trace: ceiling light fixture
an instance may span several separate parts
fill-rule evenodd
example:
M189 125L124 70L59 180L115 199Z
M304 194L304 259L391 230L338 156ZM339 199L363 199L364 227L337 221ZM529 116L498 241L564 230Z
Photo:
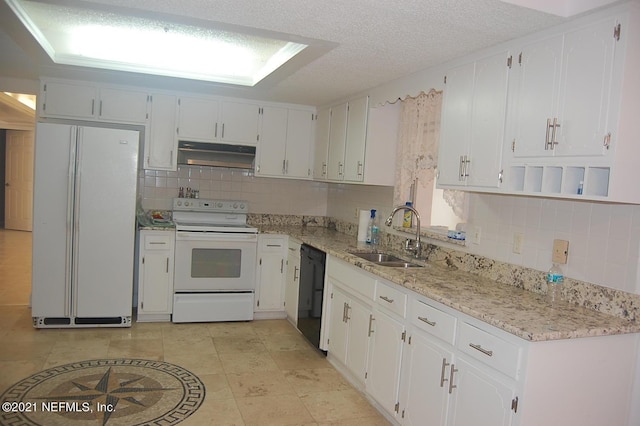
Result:
M10 7L55 63L105 69L143 73L249 86L253 86L309 46L288 40L271 38L255 33L233 31L120 14L101 10L88 9L67 5L59 5L30 0L6 0Z

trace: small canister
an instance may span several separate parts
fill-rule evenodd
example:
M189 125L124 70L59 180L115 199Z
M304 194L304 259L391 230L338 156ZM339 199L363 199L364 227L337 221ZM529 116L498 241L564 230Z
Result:
M408 209L404 209L403 222L403 228L411 228L412 226L412 211ZM412 202L406 202L405 205L408 206L412 207Z

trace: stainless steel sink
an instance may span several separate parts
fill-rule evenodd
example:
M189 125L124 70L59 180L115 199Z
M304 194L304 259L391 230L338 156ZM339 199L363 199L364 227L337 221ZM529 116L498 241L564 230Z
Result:
M380 252L349 252L352 254L366 260L381 266L394 267L401 267L405 268L410 267L422 267L423 265L407 261L391 254Z

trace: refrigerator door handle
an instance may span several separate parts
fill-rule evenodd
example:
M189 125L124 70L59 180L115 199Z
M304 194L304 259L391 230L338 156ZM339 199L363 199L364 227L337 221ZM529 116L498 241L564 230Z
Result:
M75 175L74 188L73 228L73 247L75 248L72 253L72 258L73 272L71 284L71 304L74 317L77 312L77 299L79 270L78 251L80 236L80 229L79 225L80 217L80 204L82 165L83 131L82 127L78 127L77 131L75 163Z
M74 280L73 259L73 251L74 235L73 231L74 223L74 193L76 178L76 164L77 132L77 127L71 127L69 151L69 157L67 197L67 217L65 259L65 294L71 294L72 282ZM66 316L71 316L71 300L67 297L65 301L64 311Z

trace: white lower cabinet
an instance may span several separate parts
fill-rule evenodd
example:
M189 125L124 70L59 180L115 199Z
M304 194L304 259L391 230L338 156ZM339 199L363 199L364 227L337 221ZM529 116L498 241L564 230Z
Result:
M337 284L332 282L331 299L331 312L330 316L328 352L346 367L348 373L362 385L364 383L367 367L367 358L369 350L369 344L371 313L371 307L352 295L346 292Z
M284 294L286 273L287 249L287 237L283 235L278 235L260 234L258 239L257 285L256 289L254 310L257 318L284 318Z
M168 231L141 230L139 235L138 276L138 304L137 321L141 322L148 321L170 321L172 311L173 291L175 236L174 232Z
M287 265L287 271L285 287L285 311L288 319L292 324L297 325L298 311L299 288L300 274L300 266L301 262L300 253L301 242L290 237L289 236L288 242Z
M566 425L599 426L604 424L627 425L632 402L633 371L635 364L637 335L629 334L530 342L376 276L357 267L329 256L327 261L332 297L324 325L329 331L328 360L355 385L360 387L388 420L397 425L506 426ZM362 376L357 374L362 365L367 365Z

